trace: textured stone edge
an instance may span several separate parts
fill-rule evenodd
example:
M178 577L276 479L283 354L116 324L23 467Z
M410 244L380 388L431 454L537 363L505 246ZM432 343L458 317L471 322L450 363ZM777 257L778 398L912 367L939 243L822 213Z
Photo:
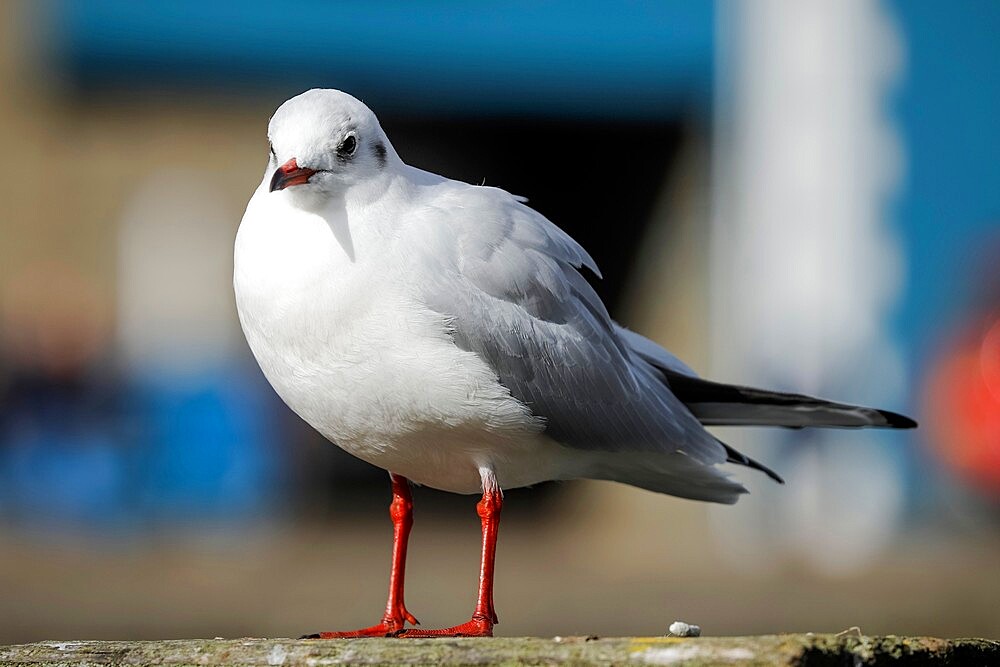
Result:
M216 666L243 665L275 667L321 667L325 665L414 665L437 664L470 665L560 665L750 665L901 664L1000 664L1000 642L986 639L944 639L921 637L881 637L799 634L744 637L712 637L690 638L660 637L595 638L576 637L558 638L431 639L418 640L370 639L333 641L278 639L209 639L146 641L51 641L0 647L0 665L88 667L92 665L123 665Z

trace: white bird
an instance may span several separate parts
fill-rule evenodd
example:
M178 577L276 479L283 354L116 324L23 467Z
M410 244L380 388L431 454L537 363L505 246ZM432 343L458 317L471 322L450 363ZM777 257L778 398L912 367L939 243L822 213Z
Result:
M391 473L394 538L389 598L382 622L367 629L314 635L325 638L372 636L490 636L497 620L493 603L493 567L502 491L546 481L582 478L611 480L690 499L733 504L746 489L715 467L728 461L757 469L780 481L776 473L719 441L703 425L734 425L914 427L913 420L887 411L705 381L659 345L616 324L581 272L583 267L600 276L592 257L569 236L519 198L497 188L469 185L409 166L400 159L370 108L341 91L314 89L282 103L269 123L270 157L263 179L249 202L236 237L234 283L239 316L246 338L265 376L287 405L321 434L350 453ZM406 546L412 520L409 481L460 494L483 493L477 506L484 530L479 596L471 621L443 630L405 629L405 622L417 623L402 599Z

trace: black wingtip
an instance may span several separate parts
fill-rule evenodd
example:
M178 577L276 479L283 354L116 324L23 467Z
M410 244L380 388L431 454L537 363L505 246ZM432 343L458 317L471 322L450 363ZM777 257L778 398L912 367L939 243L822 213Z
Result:
M879 414L886 420L888 427L898 429L912 429L918 427L918 423L913 419L903 415L885 410L878 410Z
M768 477L774 481L779 484L784 485L785 483L784 479L774 471L771 469L759 464L755 465L751 465L750 467L761 471L765 473ZM753 463L757 463L755 460Z
M716 440L725 448L727 455L727 462L746 466L764 473L771 479L780 484L785 484L784 479L773 470L733 448L720 440Z

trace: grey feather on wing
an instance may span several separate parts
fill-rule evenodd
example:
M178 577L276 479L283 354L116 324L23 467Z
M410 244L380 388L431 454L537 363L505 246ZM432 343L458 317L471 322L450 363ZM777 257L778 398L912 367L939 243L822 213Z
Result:
M646 337L616 324L616 330L619 335L639 357L658 369L665 369L685 376L698 377L696 372L670 352Z
M584 449L612 451L679 452L707 465L725 461L726 450L710 436L662 382L653 366L642 361L621 332L594 291L577 269L587 267L599 276L593 260L573 239L538 213L520 203L501 190L477 187L475 193L464 192L462 207L441 206L435 220L447 219L449 236L457 243L453 266L446 280L424 286L426 304L450 320L455 344L484 358L511 393L546 421L546 434L564 445Z

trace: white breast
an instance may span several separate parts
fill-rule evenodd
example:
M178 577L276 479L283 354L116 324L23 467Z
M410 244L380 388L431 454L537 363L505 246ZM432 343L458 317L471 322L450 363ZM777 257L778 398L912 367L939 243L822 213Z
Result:
M398 260L388 261L393 242L364 227L363 219L327 212L323 216L290 206L285 198L260 191L251 200L237 236L234 281L239 315L247 340L267 379L288 406L323 435L357 457L433 487L470 494L480 489L479 466L491 464L506 487L534 483L552 476L544 452L556 446L539 435L541 423L499 383L493 371L477 356L454 346L442 317L423 307L410 293L411 281Z

